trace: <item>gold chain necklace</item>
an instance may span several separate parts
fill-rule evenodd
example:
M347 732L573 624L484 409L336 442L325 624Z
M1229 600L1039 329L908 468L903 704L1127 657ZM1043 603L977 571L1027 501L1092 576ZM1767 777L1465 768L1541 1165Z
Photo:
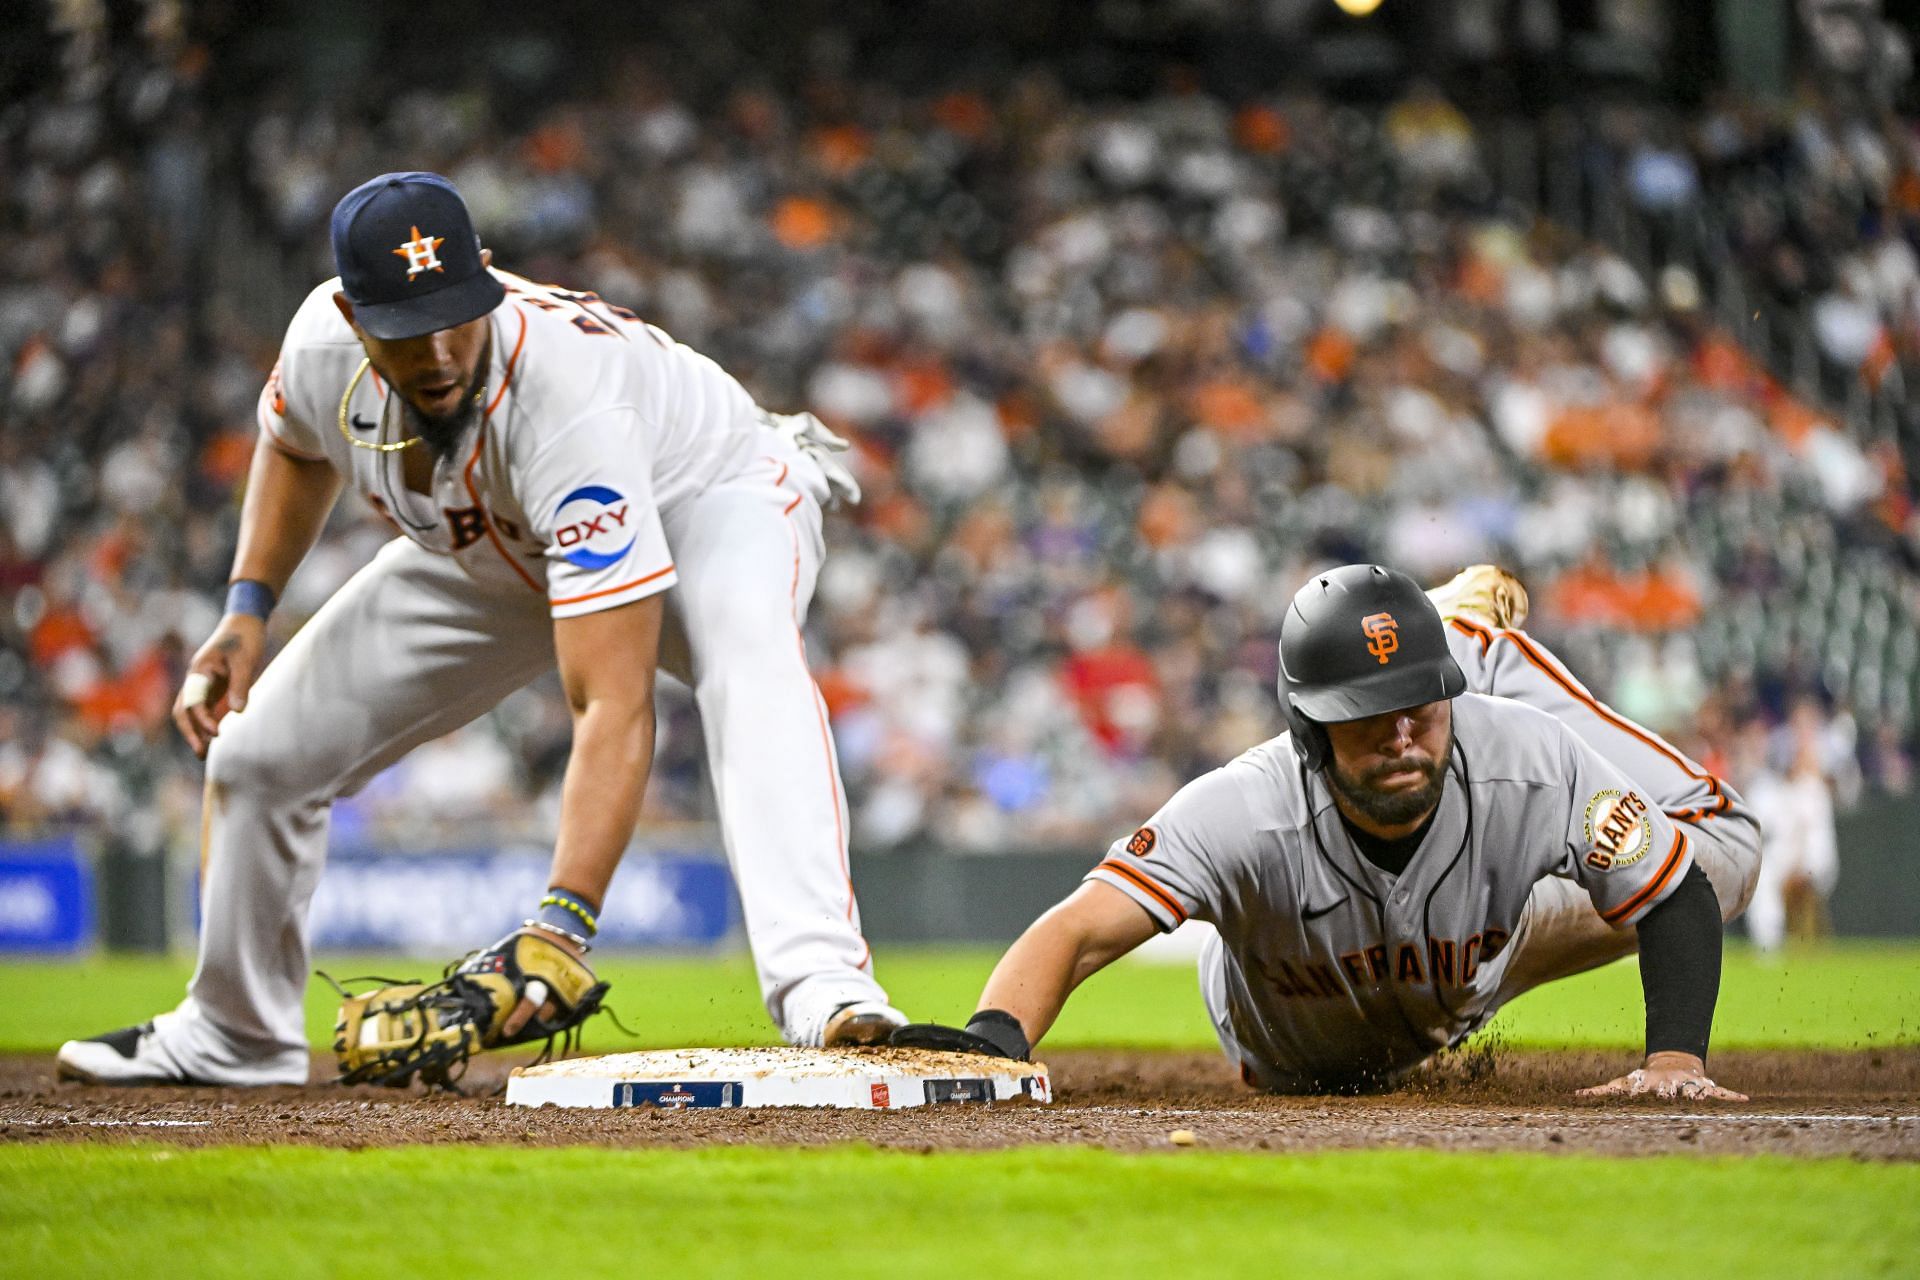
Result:
M398 452L419 443L423 437L415 436L396 442L363 441L355 437L349 429L349 403L356 388L370 367L370 357L363 357L339 403L337 418L338 429L344 438L354 447L382 453ZM484 401L488 388L486 384L482 384L477 390L473 400Z
M340 432L353 447L384 453L398 452L420 442L421 437L415 436L397 442L363 441L355 437L349 429L348 420L349 403L356 388L370 367L370 357L363 357L339 403L337 421Z

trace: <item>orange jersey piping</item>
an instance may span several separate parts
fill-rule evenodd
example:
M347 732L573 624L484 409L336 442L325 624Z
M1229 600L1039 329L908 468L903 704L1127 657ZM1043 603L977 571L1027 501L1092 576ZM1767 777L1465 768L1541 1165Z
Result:
M502 558L531 589L544 595L544 589L504 547L495 528L491 512L482 501L473 479L473 471L481 454L491 417L510 386L526 337L527 321L525 312L516 306L520 321L519 334L505 370L501 387L485 410L474 448L463 473L464 484L475 507L481 511L484 528L490 542Z
M1113 859L1107 859L1100 863L1097 869L1110 871L1131 883L1165 908L1174 919L1176 925L1185 922L1189 915L1171 894L1143 873L1132 867Z
M801 566L800 543L797 528L789 521L788 526L793 545L793 573L790 588L790 616L794 617L796 646L801 668L801 677L807 682L813 701L834 812L836 829L836 848L847 892L847 921L854 923L857 915L857 900L851 878L848 836L844 815L844 793L839 777L827 711L817 685L813 680L806 653L804 635L799 625L797 592ZM860 932L863 951L856 967L864 971L871 969L871 946ZM784 481L787 472L783 465L780 481Z
M1660 869L1652 879L1624 903L1602 914L1602 918L1610 925L1620 923L1657 895L1672 878L1678 867L1686 861L1687 843L1684 832L1676 830L1674 843Z
M579 603L615 594L656 580L674 571L675 566L671 562L663 568L626 583L571 597L554 599L549 602L552 606L561 606Z

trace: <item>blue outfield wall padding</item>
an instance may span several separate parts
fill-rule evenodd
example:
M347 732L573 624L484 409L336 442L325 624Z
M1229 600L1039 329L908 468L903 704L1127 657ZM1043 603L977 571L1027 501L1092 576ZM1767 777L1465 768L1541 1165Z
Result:
M96 908L93 878L88 858L73 835L27 842L0 842L0 953L72 953L92 945L96 926Z
M530 847L494 849L472 847L405 854L362 848L331 853L310 913L315 950L396 950L428 955L483 946L518 926L533 913L547 886L551 850ZM596 946L698 950L715 948L733 939L740 915L727 865L717 848L630 852L619 867L602 911Z

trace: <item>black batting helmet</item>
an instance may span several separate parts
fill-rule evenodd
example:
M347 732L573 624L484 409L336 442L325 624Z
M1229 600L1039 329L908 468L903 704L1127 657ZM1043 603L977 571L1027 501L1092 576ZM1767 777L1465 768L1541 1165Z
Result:
M1458 696L1466 687L1465 676L1449 652L1441 615L1416 582L1405 574L1376 565L1355 564L1318 574L1297 592L1284 617L1279 644L1279 701L1296 750L1308 769L1323 769L1331 752L1323 723L1349 721Z

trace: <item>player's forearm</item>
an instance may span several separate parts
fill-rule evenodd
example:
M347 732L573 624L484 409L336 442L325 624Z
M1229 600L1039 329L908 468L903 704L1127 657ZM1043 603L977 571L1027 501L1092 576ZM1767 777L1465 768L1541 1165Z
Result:
M561 812L550 884L581 894L597 906L604 904L607 887L638 822L650 769L655 737L655 717L650 689L643 698L595 699L576 713L571 755L563 783Z
M278 448L264 435L257 441L251 463L231 579L250 579L264 583L279 595L320 534L343 483L339 473L327 461L298 459Z
M1030 1046L1036 1045L1054 1024L1068 997L1079 984L1126 950L1104 947L1075 921L1070 900L1044 914L1006 952L988 980L978 1006L981 1010L996 1009L1017 1018Z

